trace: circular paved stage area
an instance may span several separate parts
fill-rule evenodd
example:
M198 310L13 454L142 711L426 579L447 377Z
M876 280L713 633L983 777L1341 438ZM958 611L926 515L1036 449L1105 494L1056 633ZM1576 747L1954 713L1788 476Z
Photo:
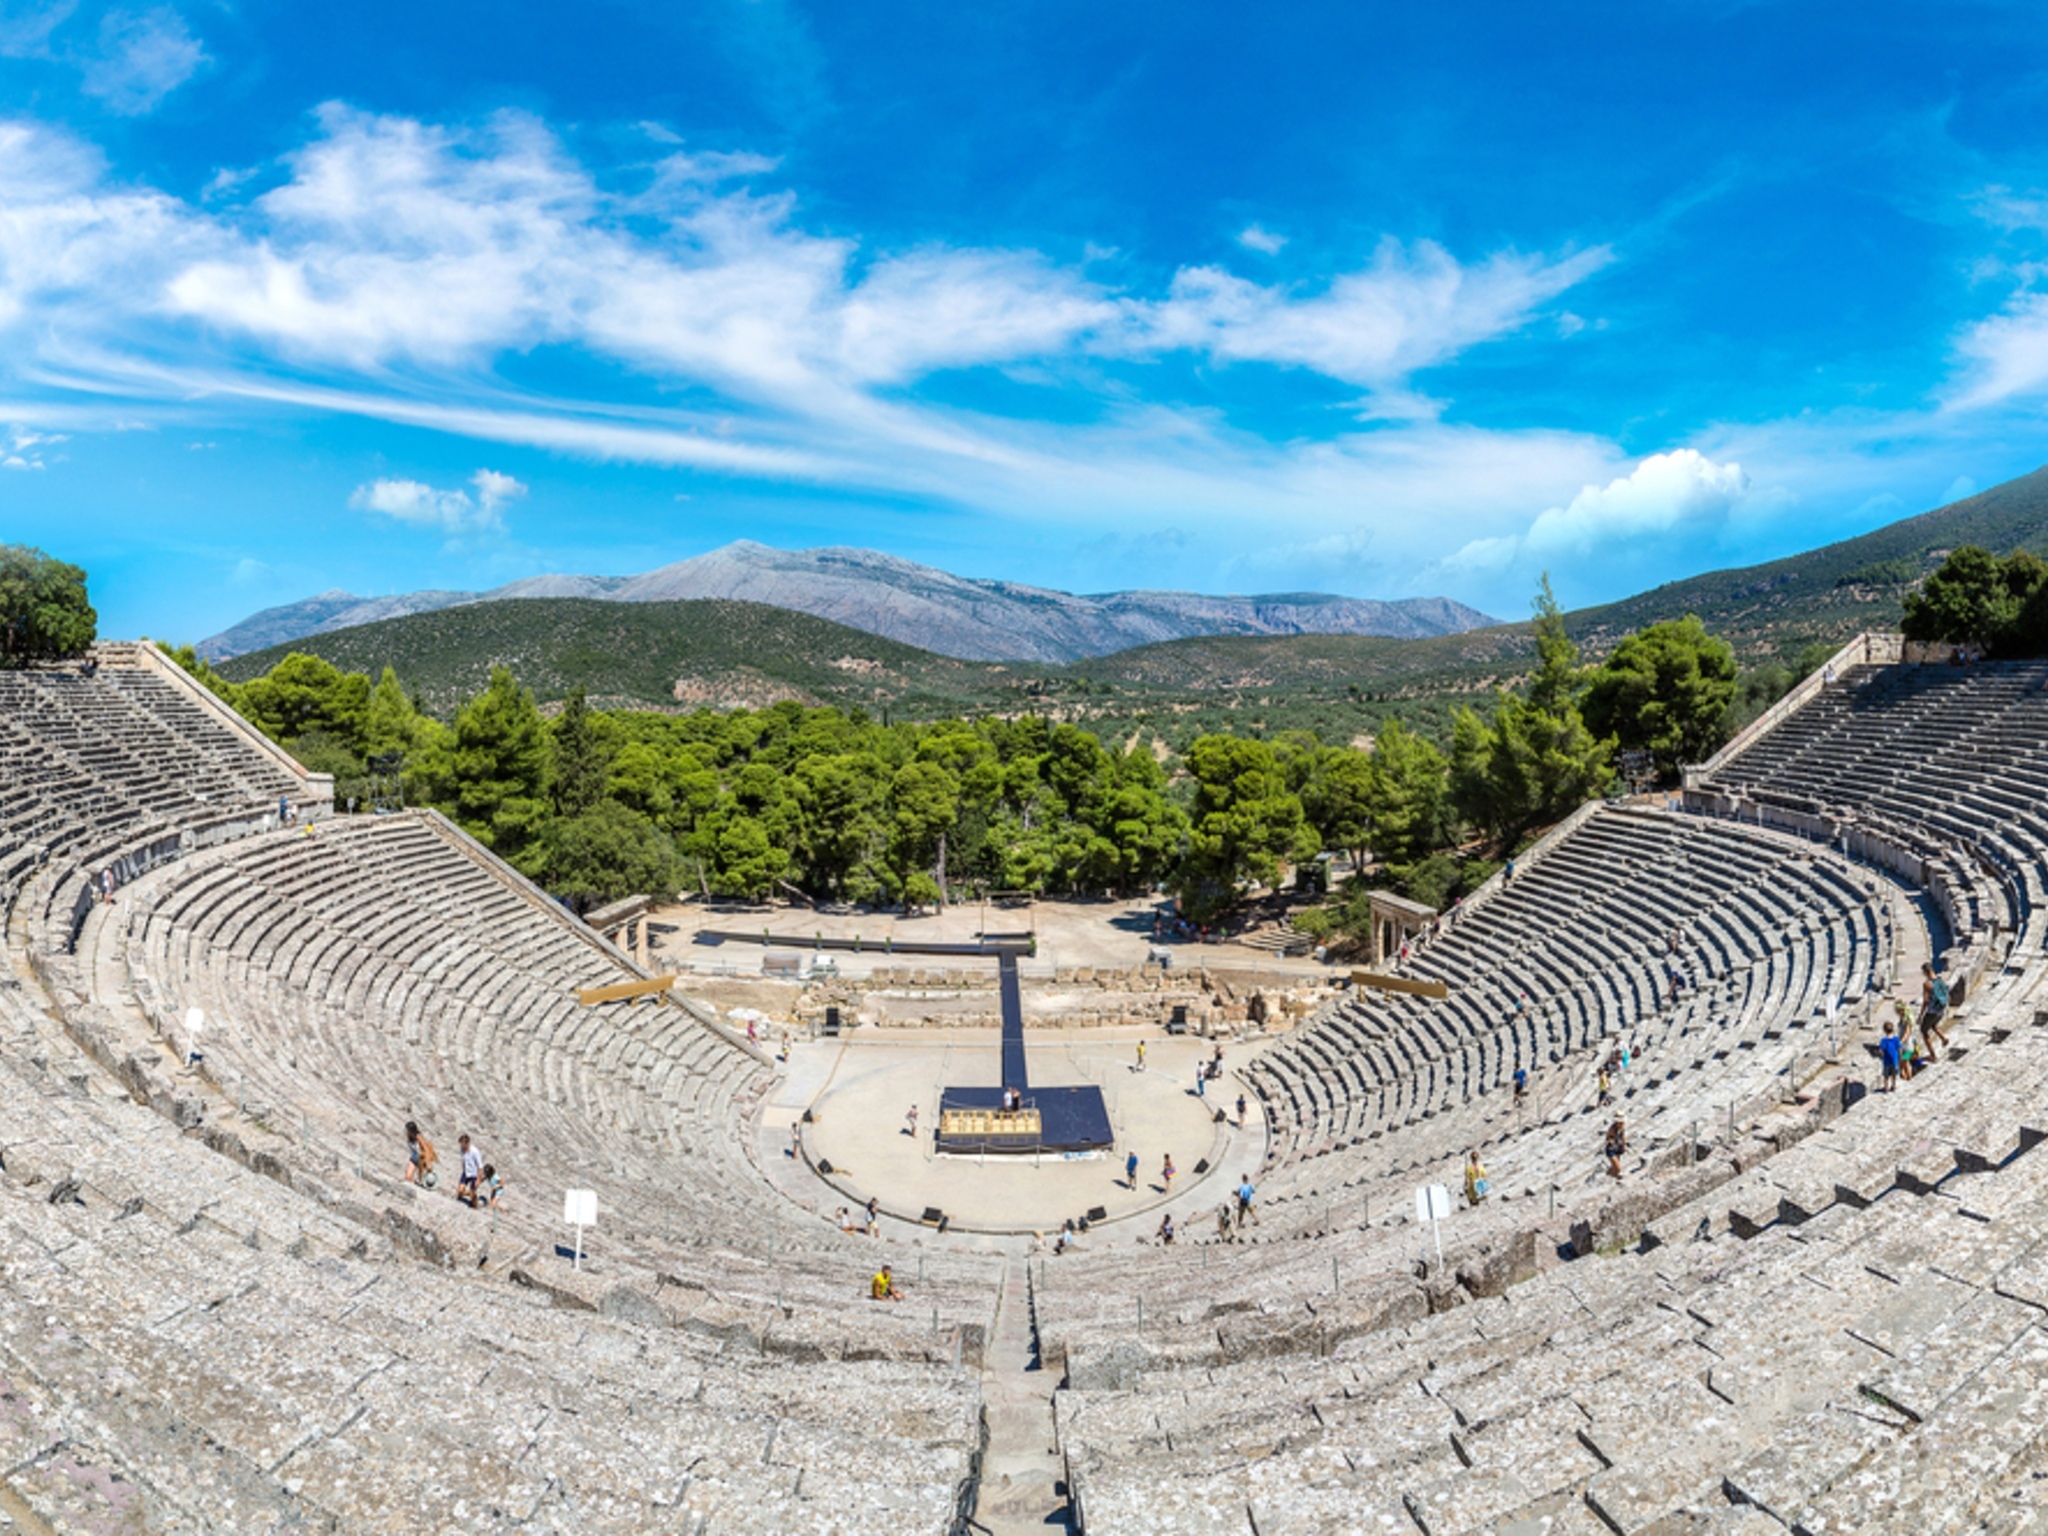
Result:
M771 1132L809 1106L815 1119L805 1129L805 1146L813 1163L829 1162L835 1171L814 1198L825 1213L878 1195L885 1210L915 1219L929 1206L946 1211L952 1228L967 1231L1050 1231L1100 1205L1112 1220L1145 1214L1153 1224L1169 1197L1160 1185L1161 1160L1170 1152L1178 1169L1170 1199L1178 1223L1226 1198L1242 1173L1258 1174L1265 1143L1255 1098L1247 1092L1248 1126L1242 1132L1230 1123L1241 1087L1232 1069L1250 1058L1244 1047L1225 1046L1225 1074L1202 1099L1192 1093L1195 1069L1215 1048L1201 1039L1147 1040L1147 1070L1133 1071L1136 1041L1032 1032L1027 1041L1032 1080L1050 1086L1092 1083L1101 1086L1118 1141L1107 1153L1072 1156L938 1156L931 1147L941 1085L994 1086L1000 1077L997 1032L979 1031L946 1040L923 1035L913 1044L856 1038L798 1046L766 1125ZM1141 1158L1136 1190L1124 1185L1124 1158L1133 1149ZM906 1111L918 1105L918 1135L906 1134ZM1226 1112L1226 1124L1212 1123L1217 1108ZM1198 1177L1194 1166L1206 1159L1211 1168Z

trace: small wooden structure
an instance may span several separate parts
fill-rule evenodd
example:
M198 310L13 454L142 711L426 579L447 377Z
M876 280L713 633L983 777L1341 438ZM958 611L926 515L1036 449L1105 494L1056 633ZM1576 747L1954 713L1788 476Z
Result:
M1354 969L1350 974L1352 987L1366 987L1441 1000L1448 998L1448 985L1440 979L1412 978Z
M675 974L634 980L578 991L579 1004L590 1005L623 1000L658 993L664 993L673 987L678 978Z

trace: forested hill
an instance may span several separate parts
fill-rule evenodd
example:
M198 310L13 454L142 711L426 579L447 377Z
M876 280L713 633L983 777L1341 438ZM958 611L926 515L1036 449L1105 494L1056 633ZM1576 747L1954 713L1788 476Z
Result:
M808 615L760 604L707 600L626 604L578 598L539 598L500 601L418 613L312 636L232 659L219 668L232 681L260 676L293 651L320 656L343 670L378 675L390 665L432 713L446 716L485 688L493 666L505 665L545 703L584 687L594 706L762 707L787 699L935 716L1020 698L1038 676L1058 669L959 661Z
M234 680L257 676L295 649L374 675L390 664L432 711L445 716L484 687L493 664L505 664L546 703L582 685L595 701L611 705L762 705L786 698L930 717L961 712L1036 709L1111 725L1142 720L1171 737L1220 724L1219 713L1255 728L1312 727L1340 739L1369 729L1388 700L1438 700L1490 690L1525 673L1534 652L1526 622L1411 640L1354 635L1214 636L1147 645L1064 666L961 661L783 608L726 600L622 603L538 597L443 609L320 634L236 658L221 669ZM1571 633L1595 660L1629 631L1694 612L1748 664L1794 657L1813 644L1899 624L1901 599L1958 544L2048 552L2048 469L1868 534L1763 565L1709 573L1565 616Z
M1592 658L1603 655L1629 633L1662 620L1696 614L1748 664L1793 657L1814 642L1844 640L1861 631L1897 629L1904 595L1940 565L1951 548L1972 543L2002 554L2021 547L2048 556L2048 468L1957 502L1853 538L1765 564L1706 573L1610 603L1566 613L1567 629ZM1525 622L1410 641L1359 636L1205 637L1142 647L1076 664L1067 671L1106 686L1130 685L1191 691L1287 689L1342 683L1399 697L1479 690L1525 671L1533 654L1533 630Z
M2002 554L2023 547L2048 556L2048 467L1935 510L1886 525L1870 533L1765 564L1710 573L1668 584L1620 601L1567 615L1574 637L1598 652L1644 624L1691 611L1743 652L1782 652L1808 639L1846 637L1861 630L1897 628L1904 593L1938 567L1951 548L1972 543Z

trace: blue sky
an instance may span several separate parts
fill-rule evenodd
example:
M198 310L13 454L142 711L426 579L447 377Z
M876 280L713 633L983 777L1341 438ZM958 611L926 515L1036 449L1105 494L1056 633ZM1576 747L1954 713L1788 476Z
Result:
M733 540L873 546L963 572L1088 591L1134 586L1452 596L1512 618L1544 569L1572 606L1857 533L2040 465L2048 384L2048 13L2028 4L1714 4L1165 6L710 3L304 7L244 0L0 2L0 540L35 542L89 566L105 632L191 639L320 588L485 587L540 571L638 572Z

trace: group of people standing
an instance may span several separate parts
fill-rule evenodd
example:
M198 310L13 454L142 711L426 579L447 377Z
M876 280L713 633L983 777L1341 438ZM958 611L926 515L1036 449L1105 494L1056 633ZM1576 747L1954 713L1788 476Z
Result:
M468 1134L464 1133L458 1137L459 1171L456 1199L474 1209L498 1208L503 1200L503 1184L494 1166L486 1162ZM405 1127L408 1155L404 1176L405 1182L426 1189L436 1188L438 1181L438 1152L415 1121L408 1121Z
M1949 1037L1944 1025L1951 1001L1948 984L1931 963L1923 963L1921 1001L1917 1020L1921 1042L1916 1046L1913 1041L1916 1018L1912 1003L1903 997L1896 1000L1897 1022L1886 1021L1879 1047L1882 1075L1879 1092L1895 1091L1901 1078L1909 1080L1922 1063L1931 1064L1940 1060L1940 1048L1948 1046Z

